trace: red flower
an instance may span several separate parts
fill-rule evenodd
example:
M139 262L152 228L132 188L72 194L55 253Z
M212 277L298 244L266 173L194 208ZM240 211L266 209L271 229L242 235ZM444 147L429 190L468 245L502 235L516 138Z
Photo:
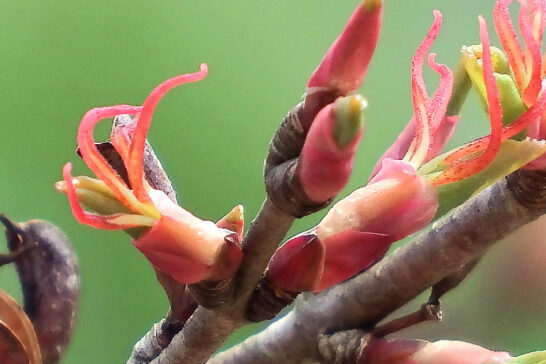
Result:
M83 160L99 179L71 176L71 163L66 164L63 170L64 182L57 183L56 187L67 194L74 215L79 222L101 229L123 229L140 228L133 243L158 270L171 276L178 281L185 284L194 283L206 279L218 279L225 275L233 272L240 262L241 253L235 253L239 247L233 245L233 241L238 242L237 234L218 227L213 222L201 220L173 202L161 191L151 188L144 176L143 159L146 137L154 110L165 93L178 85L203 79L207 73L207 66L202 63L200 71L171 78L155 88L146 99L141 107L124 105L91 109L85 114L80 124L78 132L78 146ZM115 130L111 137L112 143L122 158L128 175L128 184L123 180L98 151L93 140L93 128L102 119L114 117L121 114L136 114L133 123ZM225 256L232 260L230 270L219 272L213 268L218 264L225 265ZM93 211L88 211L80 205L80 200Z

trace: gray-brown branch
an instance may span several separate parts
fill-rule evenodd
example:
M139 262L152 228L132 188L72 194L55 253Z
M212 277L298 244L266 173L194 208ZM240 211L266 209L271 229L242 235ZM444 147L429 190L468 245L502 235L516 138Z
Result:
M434 284L485 253L490 246L525 224L534 220L546 212L546 171L517 171L478 194L437 222L428 230L419 234L408 244L398 249L367 271L346 282L317 295L307 294L300 296L293 311L263 331L231 349L219 354L210 360L208 364L283 363L300 363L306 360L321 361L317 342L320 334L372 326Z

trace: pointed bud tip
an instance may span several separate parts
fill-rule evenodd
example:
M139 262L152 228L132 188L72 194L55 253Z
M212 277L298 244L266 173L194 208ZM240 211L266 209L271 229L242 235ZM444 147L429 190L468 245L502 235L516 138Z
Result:
M340 148L346 147L359 133L363 125L362 111L366 108L367 104L366 100L359 94L340 98L335 101L334 107L336 122L333 132L334 139Z
M370 12L374 11L379 8L383 5L383 1L381 0L364 0L363 2L363 6L364 10Z
M216 223L216 226L229 230L236 233L239 240L242 240L244 228L244 210L242 205L237 205L227 214Z
M266 274L271 284L274 288L281 289L286 292L297 293L305 291L311 291L318 285L324 265L325 253L325 248L323 243L314 232L310 233L304 233L292 238L277 250L271 259Z
M9 230L12 229L12 230L16 228L17 224L6 216L7 215L1 214L0 215L0 221L5 227L5 228Z
M475 67L479 64L480 68L481 73L481 68L483 53L483 48L481 44L477 44L479 45L463 46L461 50L463 60L468 72L472 72L470 67ZM496 47L490 46L490 50L493 67L494 72L497 73L510 75L511 73L510 66L507 57L503 51ZM476 65L468 63L477 63Z
M65 181L56 181L53 186L55 190L59 192L64 193L66 192L66 185Z
M225 220L230 223L235 224L239 223L240 221L244 221L244 210L243 206L239 204L240 205L236 205L225 217Z

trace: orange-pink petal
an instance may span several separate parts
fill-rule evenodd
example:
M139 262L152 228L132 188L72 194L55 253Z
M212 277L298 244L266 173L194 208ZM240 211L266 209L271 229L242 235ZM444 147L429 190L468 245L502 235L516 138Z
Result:
M207 65L202 63L198 72L176 76L164 82L156 87L145 100L133 134L131 144L126 163L129 181L134 191L136 197L141 201L148 202L149 198L144 188L143 154L144 152L146 137L151 121L151 119L156 107L161 99L168 91L177 86L187 83L196 82L204 78L207 74L208 70Z
M454 79L452 72L446 65L437 63L435 61L435 54L431 53L428 57L428 66L434 71L439 74L440 78L437 88L428 106L430 119L431 133L433 139L435 138L434 134L444 120L446 112L451 96ZM427 160L434 156L427 155Z
M109 107L95 108L88 111L83 117L79 126L77 139L79 148L82 158L87 165L95 174L100 179L105 182L117 199L130 209L134 210L133 206L120 190L126 186L122 179L109 164L96 148L93 135L93 130L96 124L100 121L107 118L111 118L121 114L134 114L140 111L142 107L125 105L118 105Z
M512 0L498 0L495 5L493 12L494 24L499 38L504 49L510 65L514 74L518 89L524 90L526 85L526 70L524 56L522 49L519 43L510 17L509 6Z
M538 21L539 28L542 29L542 11L535 6L530 10L526 1L520 1L519 25L521 34L525 45L525 58L527 58L527 69L526 73L528 81L523 93L522 98L526 105L531 105L536 99L541 89L541 52L542 32L538 31L535 37L534 30L534 22L538 22L534 18L537 13L536 9L540 15ZM529 12L533 9L534 13Z
M447 168L444 172L434 179L434 185L440 185L450 183L466 178L484 169L495 157L500 147L502 132L502 110L499 98L499 92L493 72L493 66L491 56L489 39L486 24L483 18L479 16L480 30L483 52L482 58L483 66L483 76L487 94L487 98L491 127L491 131L485 151L480 155L473 158L465 159L460 158L451 161L453 165ZM457 150L457 155L461 155L461 150ZM477 148L475 143L471 148ZM468 154L463 155L468 157Z
M411 72L411 78L412 96L414 115L416 119L416 132L414 144L415 149L423 143L423 139L425 139L425 144L428 144L430 139L429 118L429 114L427 108L428 100L428 95L423 77L423 69L425 58L440 30L442 22L442 14L438 11L434 11L434 21L426 37L417 49L412 61ZM428 145L424 146L428 149Z
M505 140L514 136L526 128L534 122L536 122L546 110L546 92L543 91L535 103L517 119L511 124L502 128L501 140ZM489 142L490 136L486 136L466 144L449 155L445 160L445 164L450 164L485 149Z

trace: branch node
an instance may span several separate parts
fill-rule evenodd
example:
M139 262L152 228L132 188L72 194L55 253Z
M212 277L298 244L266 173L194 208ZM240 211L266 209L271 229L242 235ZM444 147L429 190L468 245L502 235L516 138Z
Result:
M318 349L324 363L339 364L358 364L370 337L362 330L353 329L341 331L331 334L320 334L318 340Z
M232 277L228 277L230 278L218 281L203 281L189 286L189 289L196 301L202 306L206 308L215 308L229 302L233 292L233 285L231 285Z
M546 170L519 170L506 177L508 190L511 191L515 200L525 207L532 210L544 210L546 207Z
M253 322L258 322L274 318L282 309L292 303L298 293L291 293L276 289L272 287L269 281L264 277L251 296L247 310L247 318Z
M264 173L266 192L273 203L282 211L292 216L299 218L320 210L327 206L332 200L319 203L311 200L304 191L299 178L298 171L298 159L304 143L307 132L302 125L301 119L303 104L302 102L290 110L279 127L270 143L267 157L265 162Z
M442 313L439 301L438 304L433 304L427 303L423 304L419 310L388 322L375 328L371 333L374 337L384 337L391 334L421 323L429 321L434 321L438 322L442 320Z

